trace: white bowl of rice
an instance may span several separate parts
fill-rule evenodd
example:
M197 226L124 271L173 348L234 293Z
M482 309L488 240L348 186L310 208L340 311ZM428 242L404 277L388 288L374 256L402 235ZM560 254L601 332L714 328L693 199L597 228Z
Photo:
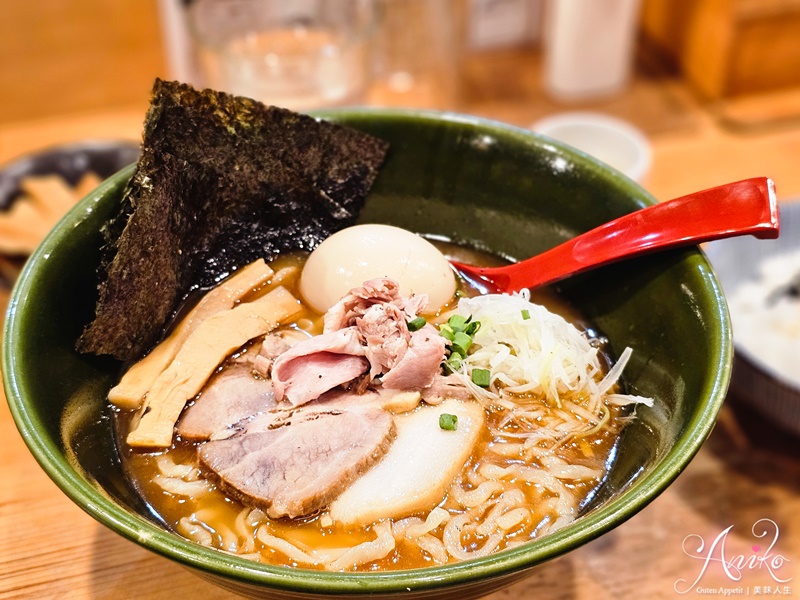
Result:
M757 240L753 238L737 238L710 243L705 250L721 282L727 298L732 321L736 357L732 377L731 388L735 395L784 430L800 435L800 202L781 206L781 236L775 240Z

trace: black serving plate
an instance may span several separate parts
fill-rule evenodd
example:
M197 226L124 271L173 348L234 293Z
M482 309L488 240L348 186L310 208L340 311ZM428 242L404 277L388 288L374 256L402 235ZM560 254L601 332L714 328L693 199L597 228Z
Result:
M93 172L104 180L126 166L137 161L139 153L139 143L132 141L98 140L88 140L50 147L39 151L21 156L0 167L0 211L8 210L13 203L22 193L20 184L24 177L40 175L59 175L71 185L76 185L86 172ZM27 259L26 255L9 256L0 254L0 288L11 288L18 273Z

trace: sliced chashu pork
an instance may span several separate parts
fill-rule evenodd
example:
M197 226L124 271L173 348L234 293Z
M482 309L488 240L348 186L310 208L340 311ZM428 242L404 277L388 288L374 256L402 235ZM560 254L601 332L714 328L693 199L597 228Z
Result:
M446 353L446 342L430 324L412 333L407 326L427 304L427 296L421 295L405 298L400 296L397 282L384 278L367 281L363 287L354 289L326 313L323 334L301 341L275 358L271 373L277 400L285 399L294 406L300 406L343 384L349 383L370 370L366 383L380 384L386 389L422 391L434 382Z
M244 302L231 309L219 312L203 320L187 339L167 369L158 376L139 410L138 417L125 439L130 446L145 448L168 448L172 442L175 426L188 401L199 393L223 361L234 351L248 342L273 330L282 322L292 320L302 309L296 298L282 286L278 286L264 296L250 302Z
M213 435L257 414L266 412L277 408L272 384L270 381L254 377L248 364L234 364L221 372L203 389L198 399L183 412L176 430L186 440L207 440Z
M332 410L305 408L292 411L292 417L279 421L257 418L250 422L243 431L229 438L207 442L197 450L201 464L227 493L237 497L247 504L261 508L272 518L294 518L311 514L327 506L386 453L397 433L392 416L381 408L362 405Z
M296 344L291 348L277 356L272 367L272 377L277 400L286 400L294 406L298 406L316 399L324 393L361 375L369 369L369 364L364 356L364 352L354 327L316 336Z
M431 385L440 372L440 365L445 355L446 341L432 325L428 324L421 329L412 333L406 351L399 360L381 379L382 386L387 389L406 390L423 390Z

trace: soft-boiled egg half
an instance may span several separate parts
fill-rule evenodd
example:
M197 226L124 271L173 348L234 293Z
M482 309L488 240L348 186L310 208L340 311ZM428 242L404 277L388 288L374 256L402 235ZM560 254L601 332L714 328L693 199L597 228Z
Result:
M300 278L300 292L304 298L315 310L324 313L352 289L361 286L366 281L380 277L387 277L398 282L402 296L424 293L431 299L425 312L436 312L452 300L456 290L456 279L449 262L433 244L412 232L393 226L374 224L364 224L343 229L323 241L308 257Z

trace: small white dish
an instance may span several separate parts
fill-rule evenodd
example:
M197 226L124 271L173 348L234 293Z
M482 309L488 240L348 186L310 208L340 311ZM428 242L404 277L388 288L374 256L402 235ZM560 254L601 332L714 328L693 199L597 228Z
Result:
M625 121L599 113L587 112L566 112L549 117L532 124L531 130L563 142L596 158L616 169L635 181L641 182L649 171L651 164L651 150L649 142L642 132Z

